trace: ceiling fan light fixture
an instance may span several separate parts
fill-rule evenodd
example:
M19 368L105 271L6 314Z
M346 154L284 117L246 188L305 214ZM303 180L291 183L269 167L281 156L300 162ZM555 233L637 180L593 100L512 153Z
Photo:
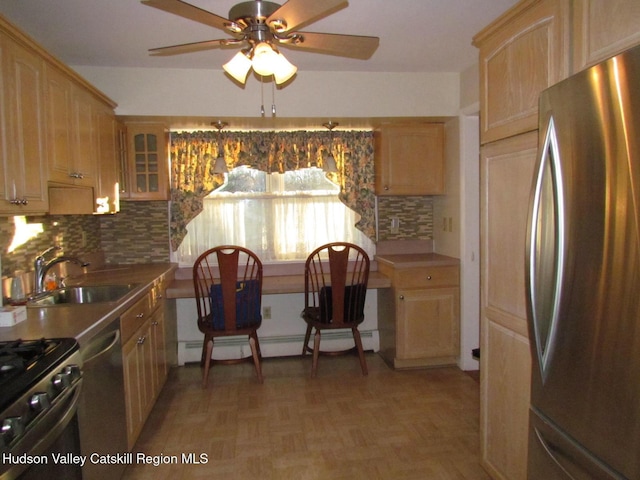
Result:
M252 66L252 62L243 49L235 55L230 61L223 65L223 68L229 75L242 84L245 84L248 73Z
M252 61L253 69L258 75L265 76L270 76L274 74L274 69L278 61L278 54L268 43L262 42L255 47Z
M338 170L336 162L334 156L330 153L327 157L323 162L323 171L333 173L338 172Z
M280 85L280 84L284 83L290 79L295 75L297 71L297 67L288 61L285 56L280 53L278 53L273 75L275 80L276 84Z

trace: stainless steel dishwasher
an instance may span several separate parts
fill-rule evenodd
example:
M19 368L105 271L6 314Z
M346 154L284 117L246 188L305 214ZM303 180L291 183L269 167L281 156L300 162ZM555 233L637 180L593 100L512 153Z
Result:
M115 455L121 455L127 452L127 434L124 377L122 361L122 346L120 332L120 320L116 319L80 349L83 359L83 382L82 393L78 410L78 417L82 455L87 455L87 460L82 470L83 480L106 479L119 479L126 466L118 463L99 463Z

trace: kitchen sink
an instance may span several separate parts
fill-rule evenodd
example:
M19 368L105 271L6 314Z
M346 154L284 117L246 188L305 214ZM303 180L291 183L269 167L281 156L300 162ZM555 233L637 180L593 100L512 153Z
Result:
M34 307L43 307L59 305L101 303L116 302L139 285L135 284L117 284L115 285L93 285L73 286L65 287L47 292L29 301L27 305Z

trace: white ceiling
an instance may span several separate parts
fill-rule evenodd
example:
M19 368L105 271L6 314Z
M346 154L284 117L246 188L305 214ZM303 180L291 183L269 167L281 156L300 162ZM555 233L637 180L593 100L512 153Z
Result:
M0 13L34 38L62 61L72 66L113 66L175 68L219 68L234 54L235 50L212 50L169 57L151 57L147 50L151 48L227 37L224 32L144 5L137 0L0 0ZM284 50L285 56L303 71L437 72L460 72L477 62L477 50L471 45L472 37L484 27L519 0L350 0L347 7L300 30L316 32L379 36L380 47L369 60L356 60L314 53ZM192 4L226 18L230 8L241 0L186 0Z

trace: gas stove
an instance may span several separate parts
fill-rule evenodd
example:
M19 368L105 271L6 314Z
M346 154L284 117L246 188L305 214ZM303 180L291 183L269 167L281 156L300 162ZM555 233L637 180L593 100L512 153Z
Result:
M42 437L57 425L60 419L75 411L82 381L81 360L78 343L74 338L62 338L43 339L0 342L0 450L5 459L5 454L15 456L25 454L30 455L40 453ZM20 468L11 468L10 462L0 464L0 479L15 477Z
M7 342L0 342L0 412L4 411L22 393L33 385L38 383L47 372L73 353L78 350L78 345L75 339L68 338L58 339L42 339L35 340L19 340Z

